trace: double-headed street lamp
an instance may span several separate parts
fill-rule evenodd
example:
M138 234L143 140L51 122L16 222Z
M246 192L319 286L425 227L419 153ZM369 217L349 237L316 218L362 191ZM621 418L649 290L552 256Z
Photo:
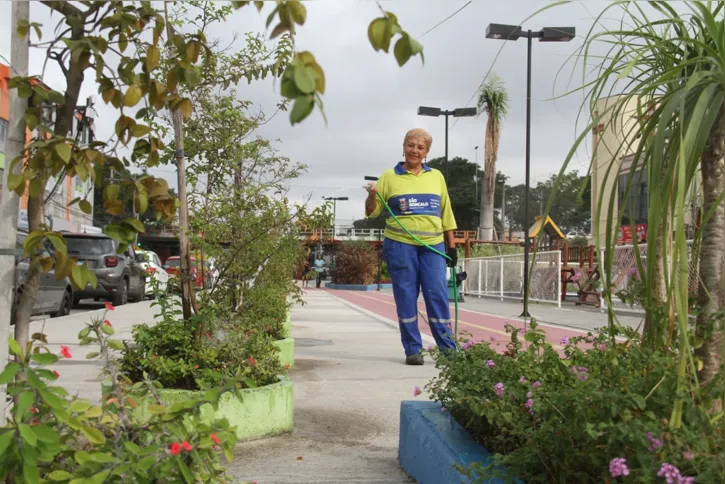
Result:
M420 106L417 113L418 115L436 117L443 115L445 118L445 151L444 176L447 184L448 180L448 117L452 115L454 117L472 117L477 115L477 108L472 107L470 108L459 108L452 110L443 110L440 108Z
M530 180L530 137L531 115L531 74L532 40L537 37L540 42L569 42L575 37L575 27L546 27L539 31L525 30L520 26L497 24L489 24L485 36L490 39L507 40L517 40L523 37L527 39L527 93L526 114L525 169L524 216L525 224L528 224L528 200ZM524 294L523 311L521 316L530 317L528 310L529 276L529 232L528 227L524 226L525 236L524 267Z
M350 199L347 197L322 197L324 200L329 201L333 201L333 223L332 238L333 242L335 241L335 237L336 235L335 231L336 217L336 202L339 201L346 201Z

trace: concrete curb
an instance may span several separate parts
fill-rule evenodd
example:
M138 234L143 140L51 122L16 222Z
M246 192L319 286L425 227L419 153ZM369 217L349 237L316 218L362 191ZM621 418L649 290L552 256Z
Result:
M399 332L399 323L397 322L381 316L373 312L363 308L342 298L338 297L333 294L328 292L330 296L349 307L381 323L394 329ZM422 340L430 345L436 345L435 339L431 336L424 333L421 333Z
M376 284L365 285L345 284L338 284L329 282L325 284L325 288L336 290L361 291L374 291L378 289L378 285ZM392 284L380 284L380 289L392 289Z
M220 398L217 411L208 402L201 407L201 418L206 423L226 418L235 431L239 441L245 441L287 433L292 431L294 427L294 386L292 380L284 380L276 383L260 387L239 390L243 396L241 400L232 392L226 392ZM192 397L199 397L205 393L201 391L197 391L173 389L162 389L157 391L164 405L170 406L177 402L185 401ZM133 411L142 419L149 418L151 413L147 410L152 398L148 397L138 401L139 407ZM102 384L103 394L108 393L109 384Z
M493 461L493 455L472 439L469 435L448 412L442 412L440 403L434 402L402 401L400 415L399 454L398 458L401 468L420 484L463 484L467 482L465 476L455 469L456 465L466 468L473 462L478 462L485 466ZM499 479L490 479L487 483L504 483ZM522 483L517 478L516 483Z
M279 350L278 356L280 363L283 367L289 365L290 368L294 367L295 359L295 340L289 337L284 339L275 341L273 343Z

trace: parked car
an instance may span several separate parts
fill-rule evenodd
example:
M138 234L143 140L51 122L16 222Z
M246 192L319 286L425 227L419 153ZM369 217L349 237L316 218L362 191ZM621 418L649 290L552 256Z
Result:
M147 278L145 295L154 298L154 287L158 287L158 290L162 292L166 292L168 288L168 283L169 275L163 267L158 256L155 252L142 250L137 250L136 253L140 261L142 259L144 260L140 264L145 273Z
M54 269L40 275L40 284L36 299L32 308L32 315L48 314L52 317L58 317L70 314L74 295L72 286L68 278L57 280ZM15 274L14 309L19 302L29 270L30 261L22 255L23 244L28 234L19 232L16 237L16 247L19 251L16 257ZM45 255L49 255L48 249L44 247Z
M68 255L78 258L79 263L87 263L89 269L95 273L98 283L96 289L89 285L85 289L75 291L73 298L74 305L78 304L81 299L92 298L97 300L104 299L110 299L114 305L125 305L129 300L140 301L144 299L146 291L145 276L141 263L146 258L139 259L131 246L122 254L117 254L118 242L102 234L72 233L65 233L64 237L67 243Z

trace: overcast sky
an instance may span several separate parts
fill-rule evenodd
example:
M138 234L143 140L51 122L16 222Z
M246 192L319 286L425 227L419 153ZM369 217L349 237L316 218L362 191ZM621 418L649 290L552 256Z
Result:
M374 1L322 0L307 3L307 22L296 37L297 49L312 51L326 73L327 91L324 97L328 125L316 111L300 125L290 126L288 113L281 113L260 129L259 135L278 140L280 153L309 166L308 172L291 186L291 198L300 199L311 194L314 204L324 196L349 196L351 201L338 203L338 225L363 217L364 175L377 175L402 159L402 142L405 131L418 126L430 131L434 139L430 158L444 155L444 119L416 116L417 106L424 105L450 109L476 105L476 90L491 67L504 80L510 96L509 113L503 124L497 168L509 177L512 185L524 182L524 165L526 66L526 41L508 42L485 39L486 26L490 23L519 24L549 2L543 0L473 1L454 16L423 36L425 32L465 5L469 0L400 0L380 2L384 7L397 15L402 27L424 44L425 65L416 57L400 69L392 56L374 52L367 38L367 24L381 13ZM573 68L570 61L555 82L557 73L581 44L581 40L607 2L588 0L554 8L525 22L527 28L538 29L544 26L576 26L578 39L570 43L533 43L532 159L532 185L558 171L583 124L576 125L582 102L581 94L552 101L552 97L576 86L568 83ZM483 164L485 116L452 120L449 132L449 157L461 156L474 161L474 147L479 145L479 161ZM271 5L260 14L245 7L208 36L230 41L233 34L262 30ZM271 115L280 98L277 86L270 80L241 86L238 94ZM0 53L7 58L10 50L10 2L0 2ZM112 132L114 118L104 116L104 107L101 101L96 126L100 137ZM45 7L33 1L30 20L54 26ZM588 150L582 149L570 167L586 173L589 163ZM33 52L31 58L31 73L40 73L44 53ZM60 87L57 70L49 69L45 79L51 86ZM97 94L88 77L82 95ZM175 186L171 169L159 171ZM581 72L577 68L574 82L580 82Z

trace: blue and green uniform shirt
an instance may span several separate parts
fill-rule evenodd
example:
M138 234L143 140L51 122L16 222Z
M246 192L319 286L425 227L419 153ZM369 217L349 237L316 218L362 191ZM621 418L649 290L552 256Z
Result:
M378 191L404 227L426 244L435 245L443 242L443 233L457 228L451 206L445 179L440 171L423 164L423 169L417 176L404 168L404 162L400 162L392 169L386 170L380 177L377 183ZM386 224L385 237L395 241L416 245L420 245L399 227L393 217L388 216ZM385 209L380 200L376 198L376 209L368 216L372 218L379 216Z

